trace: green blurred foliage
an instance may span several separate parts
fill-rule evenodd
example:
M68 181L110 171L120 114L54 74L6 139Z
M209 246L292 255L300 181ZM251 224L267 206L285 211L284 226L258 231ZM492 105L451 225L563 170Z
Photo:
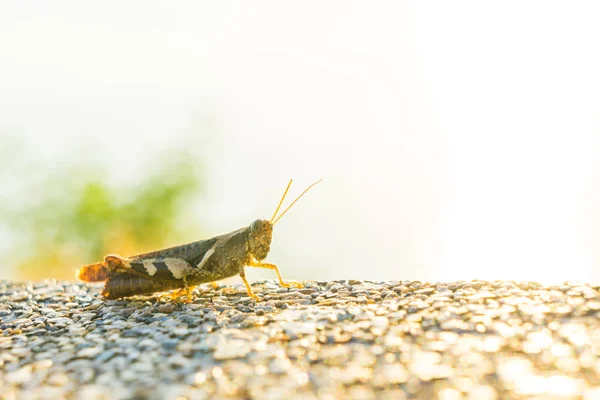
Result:
M136 182L127 182L119 184L103 175L101 167L91 167L84 162L74 168L66 168L44 178L27 188L28 193L22 201L3 207L4 221L15 242L15 247L11 251L11 264L17 267L17 278L37 280L44 278L73 279L75 269L81 265L99 261L108 253L129 255L171 245L186 235L183 221L190 230L189 222L183 219L191 207L191 201L201 193L201 170L195 159L185 151L174 151L169 153L169 162L163 163Z

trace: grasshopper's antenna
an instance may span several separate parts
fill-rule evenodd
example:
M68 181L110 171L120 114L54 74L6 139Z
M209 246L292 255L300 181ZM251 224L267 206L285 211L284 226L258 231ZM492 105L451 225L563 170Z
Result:
M276 216L283 202L292 183L292 179L291 178L282 197L273 216L269 222L271 223Z
M276 224L281 218L307 191L317 184L323 180L321 179L312 184L308 187L290 204L272 223L272 225ZM287 190L286 188L286 192L287 194ZM291 185L291 180L290 183ZM289 184L288 187L289 189Z

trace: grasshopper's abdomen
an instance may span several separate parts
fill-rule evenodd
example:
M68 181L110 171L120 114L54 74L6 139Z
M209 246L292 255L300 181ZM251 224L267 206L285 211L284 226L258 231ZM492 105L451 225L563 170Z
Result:
M147 294L179 288L183 288L185 285L183 281L155 280L141 276L123 273L114 273L108 279L102 292L102 296L108 299L113 299L142 294Z

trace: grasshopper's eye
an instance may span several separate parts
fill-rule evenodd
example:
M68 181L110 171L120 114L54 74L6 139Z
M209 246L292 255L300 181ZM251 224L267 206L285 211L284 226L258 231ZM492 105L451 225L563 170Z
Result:
M272 233L272 226L270 222L266 220L262 220L258 219L251 223L249 231L250 236L256 238L270 237Z
M262 220L258 219L257 218L250 226L250 230L251 234L257 234L263 230L263 226L264 224Z

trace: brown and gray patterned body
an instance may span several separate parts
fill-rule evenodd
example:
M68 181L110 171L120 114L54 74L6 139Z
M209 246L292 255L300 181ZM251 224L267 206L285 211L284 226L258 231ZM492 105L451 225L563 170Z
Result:
M203 283L218 281L238 274L244 277L244 267L263 260L269 253L272 234L272 224L265 220L256 220L250 226L205 240L195 242L129 257L122 257L115 255L106 256L104 262L85 266L78 271L78 278L84 281L106 281L102 295L109 299L156 292L179 288L185 288Z

